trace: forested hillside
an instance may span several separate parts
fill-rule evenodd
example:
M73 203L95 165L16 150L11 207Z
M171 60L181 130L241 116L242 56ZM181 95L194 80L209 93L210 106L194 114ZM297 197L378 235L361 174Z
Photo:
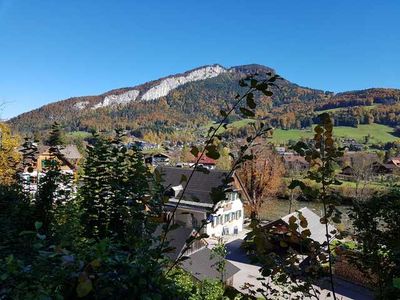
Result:
M35 132L49 129L54 121L60 122L67 131L88 131L92 129L109 131L117 127L144 132L170 132L178 128L202 126L219 118L221 109L225 109L234 101L235 95L244 89L237 85L238 80L250 74L274 74L275 70L259 65L249 65L234 67L227 69L218 65L211 65L192 70L185 73L167 77L138 86L113 90L101 95L76 97L49 104L11 119L9 124L19 132ZM336 125L355 127L359 124L379 123L395 127L400 125L400 90L392 89L371 89L336 94L299 86L284 79L276 81L276 86L271 97L264 95L256 97L258 116L263 118L273 126L284 129L298 129L310 126L319 112L325 110L332 110ZM237 118L234 114L231 119Z

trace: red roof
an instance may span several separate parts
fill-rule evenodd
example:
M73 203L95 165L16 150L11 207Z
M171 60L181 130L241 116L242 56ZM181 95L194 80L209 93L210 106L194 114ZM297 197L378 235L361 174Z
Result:
M216 161L215 160L208 157L204 154L201 158L199 162L199 164L208 165L215 165L216 163ZM196 158L193 158L192 161L194 163L196 163L197 159L199 158L201 154L199 153Z

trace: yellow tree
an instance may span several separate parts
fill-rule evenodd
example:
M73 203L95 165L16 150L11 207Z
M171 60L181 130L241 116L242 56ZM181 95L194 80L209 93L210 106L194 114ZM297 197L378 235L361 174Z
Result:
M0 185L9 185L13 183L15 179L16 170L16 166L20 159L20 155L17 149L19 142L19 137L12 134L9 126L3 123L0 123L0 175Z
M250 211L252 217L257 217L261 207L265 200L275 196L282 184L282 180L284 173L284 167L280 157L270 149L269 149L264 146L253 147L251 152L253 159L244 162L237 173L248 192L250 198L248 204Z
M220 156L216 162L216 167L221 170L230 170L232 166L232 163L231 158L229 155L230 151L229 148L225 147L224 147L219 151L220 155Z

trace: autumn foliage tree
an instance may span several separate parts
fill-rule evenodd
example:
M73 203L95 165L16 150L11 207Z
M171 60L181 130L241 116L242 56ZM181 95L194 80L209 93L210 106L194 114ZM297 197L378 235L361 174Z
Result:
M281 185L284 172L284 166L279 156L270 149L263 146L255 146L251 151L252 159L244 162L238 172L238 174L245 187L249 193L250 198L248 203L252 217L258 216L262 204L268 199L276 195Z
M0 185L9 185L13 183L15 179L16 165L20 159L20 155L17 150L19 143L19 138L11 133L10 128L6 124L0 123L0 175Z

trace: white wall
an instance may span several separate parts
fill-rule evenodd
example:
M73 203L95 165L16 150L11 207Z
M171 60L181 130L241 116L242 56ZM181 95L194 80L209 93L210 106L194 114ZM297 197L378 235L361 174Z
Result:
M234 234L236 228L237 232L241 232L243 228L244 213L243 208L243 204L239 197L238 193L230 193L228 196L228 200L220 202L217 212L209 218L210 222L205 225L203 232L211 236L221 237L223 234L224 229L228 232L224 234ZM188 228L192 228L193 218L197 220L197 226L200 227L203 219L204 221L207 217L205 212L198 211L182 208L178 208L175 214L174 221L175 223L179 223ZM225 216L229 215L229 217Z
M206 214L205 212L201 212L179 208L178 208L175 214L174 222L177 223L184 224L185 227L192 228L193 221L193 217L197 222L197 226L201 226L202 222L202 220L206 219Z
M223 229L227 230L229 235L234 234L235 227L239 233L243 228L243 220L244 216L243 205L237 193L233 193L236 194L232 199L219 203L220 207L217 211L213 216L212 221L206 225L206 229L205 232L210 236L216 236L218 237L223 235ZM226 219L226 215L229 215L229 220ZM222 225L221 222L221 215L222 217ZM232 217L232 213L235 215Z

